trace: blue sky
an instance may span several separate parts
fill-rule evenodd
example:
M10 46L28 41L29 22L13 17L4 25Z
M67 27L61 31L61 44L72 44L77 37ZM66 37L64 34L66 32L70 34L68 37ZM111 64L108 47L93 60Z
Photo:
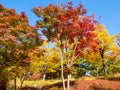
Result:
M110 34L111 35L120 33L120 7L119 3L120 5L120 0L71 0L73 2L76 7L80 2L84 5L88 12L88 15L94 14L97 19L101 24L105 25L107 29ZM36 20L38 20L38 19L35 15L31 10L33 7L42 6L44 7L51 3L53 4L57 4L58 2L58 1L66 3L70 0L0 0L0 3L7 8L14 8L18 14L19 13L22 11L25 11L29 19L31 25L35 25ZM102 18L100 19L97 17L101 16Z

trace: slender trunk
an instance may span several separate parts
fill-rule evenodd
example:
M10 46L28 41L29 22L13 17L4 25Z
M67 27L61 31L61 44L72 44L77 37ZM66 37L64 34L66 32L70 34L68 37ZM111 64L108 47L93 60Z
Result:
M104 74L106 76L107 76L107 72L105 62L104 64L104 59L102 57L102 63Z
M60 54L61 56L60 60L61 68L61 77L63 85L63 90L65 90L65 83L63 69L64 71L63 66L63 58L62 49Z
M24 81L22 79L20 87L21 89Z
M45 81L46 75L46 73L44 73L43 77L43 81Z
M68 74L67 79L67 90L70 90L70 76L72 75Z
M107 76L108 75L106 65L105 68L105 76Z
M65 83L63 71L63 61L61 59L61 75L63 86L63 90L65 90Z
M99 48L102 61L102 64L104 75L107 76L107 73L106 70L107 72L105 63L104 58L104 48Z
M25 79L25 75L24 74L21 78L21 81L20 88L22 88L23 83Z
M47 66L46 65L43 65L43 80L44 82L46 78L46 74Z
M99 75L99 71L98 66L96 70L97 70L97 78Z
M14 78L14 90L17 90L16 85L16 75Z

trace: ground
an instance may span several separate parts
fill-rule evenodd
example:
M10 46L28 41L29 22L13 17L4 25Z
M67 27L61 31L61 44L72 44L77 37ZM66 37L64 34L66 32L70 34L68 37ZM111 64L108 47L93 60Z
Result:
M120 90L120 82L119 81L115 81L103 80L79 80L81 81L77 81L71 88L71 90Z
M120 90L120 83L119 79L118 81L116 80L112 80L98 79L88 80L90 79L87 80L83 78L79 80L77 80L71 81L71 90ZM44 86L40 89L31 87L27 87L21 90L64 90L62 88L62 84L63 83L59 82L51 85L46 85Z
M71 84L70 86L70 90L120 90L120 74L119 74L115 76L105 77L102 76L97 78L95 77L85 77L85 76L79 79L72 80L70 83ZM49 80L43 81L39 80L35 80L31 81L27 80L24 83L23 88L21 89L17 89L20 90L63 90L62 85L62 84L61 80ZM19 81L17 86L19 87L19 83L20 83ZM11 89L9 90L13 90L15 89ZM67 85L67 82L66 83Z

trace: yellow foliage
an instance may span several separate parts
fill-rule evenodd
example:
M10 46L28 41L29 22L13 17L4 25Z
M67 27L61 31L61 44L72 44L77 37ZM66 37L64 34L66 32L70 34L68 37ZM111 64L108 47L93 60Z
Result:
M36 71L36 73L41 71L42 73L44 70L44 68L46 68L46 72L55 72L56 68L57 70L60 65L59 60L60 60L60 56L58 52L58 49L56 48L49 48L49 44L46 39L43 43L44 44L40 47L39 48L41 51L37 50L35 50L28 55L31 57L32 61L30 67L31 71L34 72ZM38 54L41 52L42 50L43 51L41 55Z
M117 48L116 44L114 42L114 36L110 36L108 32L104 26L100 24L98 24L96 28L95 34L96 32L98 36L97 37L99 41L99 49L104 50L103 55L104 53L104 61L108 60L106 59L114 60L116 56ZM100 65L101 59L100 51L96 52L95 53L92 49L91 51L88 51L86 55L86 58L88 62L94 63L98 62L97 63L99 62Z

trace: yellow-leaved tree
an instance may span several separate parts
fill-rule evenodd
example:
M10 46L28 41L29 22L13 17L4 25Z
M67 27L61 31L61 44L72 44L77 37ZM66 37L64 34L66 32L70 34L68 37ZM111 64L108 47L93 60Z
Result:
M97 27L96 33L98 33L99 45L99 53L102 65L103 71L105 76L107 76L107 63L110 61L108 60L113 60L114 61L115 56L116 58L116 53L117 47L114 41L114 36L110 36L108 32L104 26L100 24L98 24Z
M42 46L37 48L37 49L30 53L29 56L31 57L32 61L31 60L30 70L34 73L41 73L43 78L43 80L44 82L46 78L46 74L51 73L53 73L59 71L60 67L60 63L59 62L60 56L58 52L57 48L50 48L49 46L49 42L48 44L47 40L44 41Z
M100 24L98 24L96 28L96 32L98 36L97 37L99 41L98 40L99 46L99 51L97 52L92 51L94 50L89 50L87 53L85 58L86 58L88 63L89 61L94 67L97 71L96 72L97 77L101 71L102 70L104 75L107 76L108 73L107 68L109 68L112 63L114 63L115 59L116 61L116 57L117 53L116 55L117 49L117 47L114 41L114 36L110 36L108 32L105 27L106 26L104 26Z

